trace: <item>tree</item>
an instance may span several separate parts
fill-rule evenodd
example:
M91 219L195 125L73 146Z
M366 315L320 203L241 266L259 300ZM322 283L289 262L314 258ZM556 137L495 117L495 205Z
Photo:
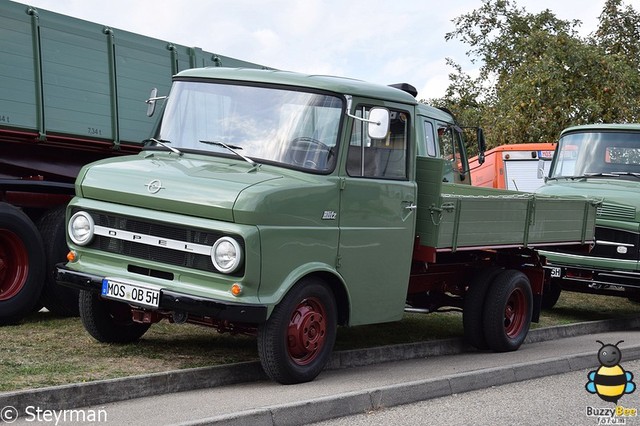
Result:
M481 64L478 77L474 78L463 72L462 67L449 59L448 63L454 68L445 97L428 101L439 106L447 105L464 124L483 125L489 147L510 143L555 140L562 129L571 125L595 122L622 122L637 121L640 116L640 86L638 50L639 46L640 15L630 7L623 8L621 0L607 0L601 16L598 30L589 38L580 38L576 29L581 22L560 20L549 9L533 15L519 8L509 0L483 0L483 6L453 20L456 29L445 36L447 40L457 38L469 45L471 49L467 53L471 60Z

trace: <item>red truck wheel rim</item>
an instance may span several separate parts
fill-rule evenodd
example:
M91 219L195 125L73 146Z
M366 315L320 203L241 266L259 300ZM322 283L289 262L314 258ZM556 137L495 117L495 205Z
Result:
M527 299L522 289L516 288L510 295L505 307L505 316L504 320L505 332L509 338L516 338L521 332L526 321L527 309Z
M325 343L326 337L326 315L324 307L318 298L313 297L304 300L297 306L292 315L288 329L288 351L291 358L297 365L307 365L314 361L321 351Z
M16 296L22 289L27 279L29 267L29 260L27 251L25 245L15 233L5 229L0 229L0 301L8 300Z

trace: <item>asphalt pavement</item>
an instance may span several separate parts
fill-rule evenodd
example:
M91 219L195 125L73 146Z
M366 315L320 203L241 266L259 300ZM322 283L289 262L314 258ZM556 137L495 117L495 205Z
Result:
M604 424L614 424L630 426L640 425L640 392L637 388L640 371L640 360L623 360L621 365L626 371L635 374L632 380L636 385L636 389L621 396L616 405L604 401L597 395L588 392L585 387L589 374L593 368L518 382L407 404L371 411L367 413L332 419L313 424L313 426L386 426L393 425L432 426L436 425L457 426L482 425L501 426L523 425L532 426L594 426ZM609 411L615 408L616 412Z
M204 425L208 424L295 425L306 424L480 389L600 366L596 355L601 345L596 340L614 344L621 341L622 362L640 358L640 318L588 323L531 331L525 344L517 352L503 353L479 352L471 349L458 339L336 353L330 365L314 382L288 386L280 385L267 380L256 362L216 368L181 371L26 391L0 394L0 407L13 407L6 414L15 424L26 425L39 421L43 424L81 423L92 416L100 415L93 423L125 425L154 424Z

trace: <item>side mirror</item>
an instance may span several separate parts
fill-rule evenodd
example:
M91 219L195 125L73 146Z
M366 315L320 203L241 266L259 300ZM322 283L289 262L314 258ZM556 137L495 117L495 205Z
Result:
M543 179L545 176L545 169L544 171L545 162L543 159L539 159L538 161L537 172L537 178L539 179Z
M486 143L483 131L483 129L479 127L477 129L478 155L478 164L483 164L485 160Z
M147 116L150 117L154 114L155 110L155 106L158 90L157 88L153 88L151 91L149 99L146 102L148 106L147 111Z
M150 96L145 102L146 102L148 106L147 111L147 116L150 117L154 114L156 105L156 101L161 100L163 100L167 98L167 96L157 96L158 90L157 88L153 88L151 91Z
M368 126L368 136L372 139L381 139L387 136L389 130L390 116L389 111L385 108L374 107L370 110L368 120L365 120L369 123Z

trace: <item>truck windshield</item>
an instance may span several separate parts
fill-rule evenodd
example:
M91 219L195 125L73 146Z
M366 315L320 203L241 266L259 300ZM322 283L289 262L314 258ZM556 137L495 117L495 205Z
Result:
M571 133L562 137L558 143L558 148L550 174L550 178L575 177L623 177L636 179L640 171L640 133L624 132L584 132L582 133Z
M335 164L338 132L342 115L343 101L339 96L245 85L220 84L208 82L178 81L173 84L156 138L181 151L231 156L260 163L265 162L318 172L330 172Z

